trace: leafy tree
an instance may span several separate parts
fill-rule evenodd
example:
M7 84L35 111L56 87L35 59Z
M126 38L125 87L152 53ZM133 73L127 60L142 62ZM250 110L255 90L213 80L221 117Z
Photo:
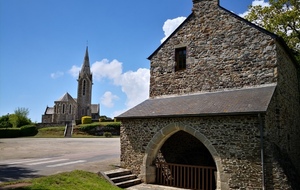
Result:
M12 125L9 121L9 114L5 115L4 115L0 117L0 128L12 128Z
M10 114L9 117L9 121L13 126L14 128L18 128L25 125L31 124L31 120L28 118L29 112L30 111L26 108L17 108L14 112L14 114Z
M19 107L14 111L14 115L15 113L16 115L28 118L29 113L29 109L27 108Z
M253 6L249 6L249 13L244 17L248 20L282 37L285 41L294 54L299 64L300 64L300 0L269 0L270 6L261 7L261 5Z

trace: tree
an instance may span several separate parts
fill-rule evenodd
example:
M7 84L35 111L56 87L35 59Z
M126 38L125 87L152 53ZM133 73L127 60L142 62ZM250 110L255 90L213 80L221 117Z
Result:
M261 5L253 6L249 6L249 13L244 18L255 24L266 29L267 30L276 34L284 39L290 49L291 49L297 60L298 64L300 64L300 0L269 0L270 6L261 7Z
M14 112L14 114L10 114L9 117L9 121L13 126L15 128L21 127L22 126L27 125L31 123L31 121L28 117L29 113L29 110L26 108L17 108Z
M0 128L12 128L12 125L9 121L9 114L5 115L4 115L0 117Z

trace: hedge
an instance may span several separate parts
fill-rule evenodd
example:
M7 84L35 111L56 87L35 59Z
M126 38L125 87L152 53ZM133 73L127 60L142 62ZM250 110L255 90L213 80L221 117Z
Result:
M21 135L20 130L21 132L20 128L0 128L0 138L13 138L20 137L20 133Z
M35 125L26 125L19 128L0 128L0 138L14 138L18 137L35 136L38 132L38 131Z
M92 123L92 118L89 116L83 116L81 119L81 123L84 124L88 124Z
M20 129L20 135L24 137L27 136L35 136L38 132L38 131L35 125L24 125L26 126L22 126Z

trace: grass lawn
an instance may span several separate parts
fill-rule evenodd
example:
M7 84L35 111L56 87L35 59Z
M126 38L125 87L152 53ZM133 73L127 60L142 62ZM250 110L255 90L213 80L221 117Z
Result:
M38 130L38 134L33 137L40 138L63 138L64 136L64 134L65 126L59 126L55 127L49 127L41 128ZM72 137L75 138L103 138L105 136L97 136L91 135L85 132L78 130L78 127L75 127L73 131ZM96 123L92 123L92 125L100 125L105 126L109 124L113 124L116 122L94 122ZM113 137L115 137L114 135ZM119 137L118 135L117 137Z
M103 178L94 173L78 170L74 170L76 171L62 173L45 177L36 178L28 180L24 180L15 182L11 182L0 184L0 189L4 189L27 190L120 190L120 188L112 185Z

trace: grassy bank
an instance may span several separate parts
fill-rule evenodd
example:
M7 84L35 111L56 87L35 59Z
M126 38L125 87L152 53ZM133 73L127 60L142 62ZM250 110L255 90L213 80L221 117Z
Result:
M58 126L56 127L47 127L38 129L38 134L33 137L40 138L60 138L64 137L64 134L65 126ZM88 133L81 130L79 130L80 126L76 126L73 130L73 132L72 137L77 138L100 138L105 136L98 136L92 135ZM117 123L115 122L96 122L88 125L93 126L100 126L98 125L104 126L106 126Z
M20 181L16 182L12 182L0 184L0 189L4 189L25 190L42 190L40 189L47 190L88 190L94 189L103 190L119 190L121 189L112 185L103 178L94 173L84 171L74 170L76 171L62 173L45 177L38 178L27 180Z

